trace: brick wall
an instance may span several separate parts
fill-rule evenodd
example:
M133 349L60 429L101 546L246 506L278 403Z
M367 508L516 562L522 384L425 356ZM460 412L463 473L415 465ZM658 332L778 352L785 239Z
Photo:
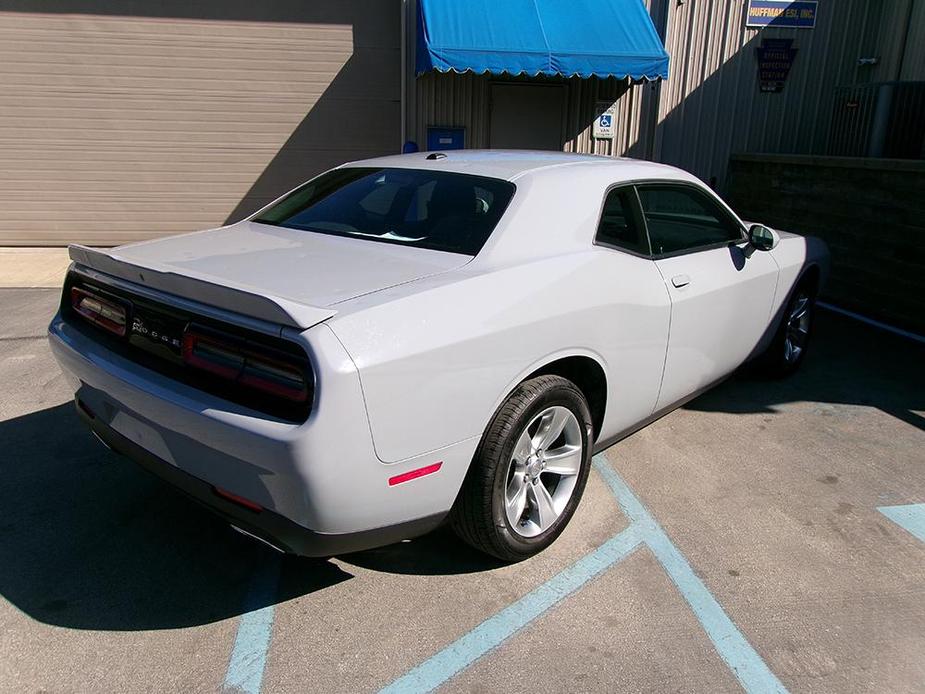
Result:
M925 161L782 155L747 154L731 156L728 185L728 200L744 219L764 223L783 230L820 237L828 243L832 256L832 274L823 295L831 303L925 335Z

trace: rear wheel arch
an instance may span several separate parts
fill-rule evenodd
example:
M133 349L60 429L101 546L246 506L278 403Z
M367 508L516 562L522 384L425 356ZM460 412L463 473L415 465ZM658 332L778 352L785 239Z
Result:
M539 376L550 375L559 376L573 383L578 389L587 403L593 429L594 438L589 442L593 445L599 439L607 402L607 390L606 372L598 359L587 354L561 354L538 365L534 364L529 371L522 372L502 393L485 425L480 437L483 441L493 421L522 384Z
M573 382L559 375L542 374L519 382L495 414L479 445L450 513L450 524L461 539L475 548L505 561L519 561L540 552L554 542L570 520L582 496L590 469L592 444L590 438L591 418L584 395Z
M583 394L588 405L594 429L594 442L599 438L607 403L607 387L606 372L599 362L593 358L585 355L575 355L558 358L538 368L522 379L520 383L533 378L544 375L556 375L573 382Z

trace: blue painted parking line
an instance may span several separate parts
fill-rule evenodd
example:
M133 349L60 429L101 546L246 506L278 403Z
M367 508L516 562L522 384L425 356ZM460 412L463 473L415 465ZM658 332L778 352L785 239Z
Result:
M223 691L247 694L259 694L261 686L271 639L277 588L280 572L280 563L278 557L274 557L262 566L253 578L245 602L245 612L241 617L223 685Z
M616 472L601 455L595 458L595 466L607 482L617 499L624 513L632 520L644 528L644 539L694 613L716 650L735 676L746 692L786 692L787 690L737 628L700 578L654 518Z
M654 518L602 455L596 456L593 463L607 483L630 522L629 527L518 601L483 622L465 635L381 690L390 694L431 691L507 640L589 581L627 556L642 543L648 545L691 608L721 657L747 693L786 692L786 689L740 632Z
M893 506L886 506L878 507L878 510L892 521L903 528L921 541L925 543L925 503Z
M641 540L636 528L629 527L513 604L480 624L474 629L380 691L390 694L428 692L434 689L518 632L556 604L579 589L590 580L625 557L638 547Z

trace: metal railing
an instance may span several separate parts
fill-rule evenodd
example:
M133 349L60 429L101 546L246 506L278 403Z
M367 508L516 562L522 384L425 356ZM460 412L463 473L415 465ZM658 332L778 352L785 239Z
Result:
M839 87L836 91L832 126L827 153L836 156L879 157L915 159L925 159L925 82L883 82Z

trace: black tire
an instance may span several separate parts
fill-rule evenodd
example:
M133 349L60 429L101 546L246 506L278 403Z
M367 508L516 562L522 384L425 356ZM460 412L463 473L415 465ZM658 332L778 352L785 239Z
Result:
M815 312L816 292L816 283L810 278L803 278L794 289L785 307L777 330L769 346L758 360L757 364L761 373L770 378L784 378L796 372L805 358L811 335ZM799 354L793 355L793 335L794 328L792 320L798 307L805 300L806 319L801 327L805 329L805 337L800 345ZM788 336L792 337L788 345Z
M593 426L585 396L573 383L559 376L545 375L525 381L510 396L495 415L482 438L450 516L451 525L458 536L474 548L505 561L515 562L531 557L549 546L561 533L571 518L582 496L589 472L591 455L590 444L593 440ZM564 407L574 415L579 425L582 449L579 470L571 496L558 517L546 530L533 537L524 537L512 527L505 510L505 492L510 461L518 440L537 415L554 406Z

